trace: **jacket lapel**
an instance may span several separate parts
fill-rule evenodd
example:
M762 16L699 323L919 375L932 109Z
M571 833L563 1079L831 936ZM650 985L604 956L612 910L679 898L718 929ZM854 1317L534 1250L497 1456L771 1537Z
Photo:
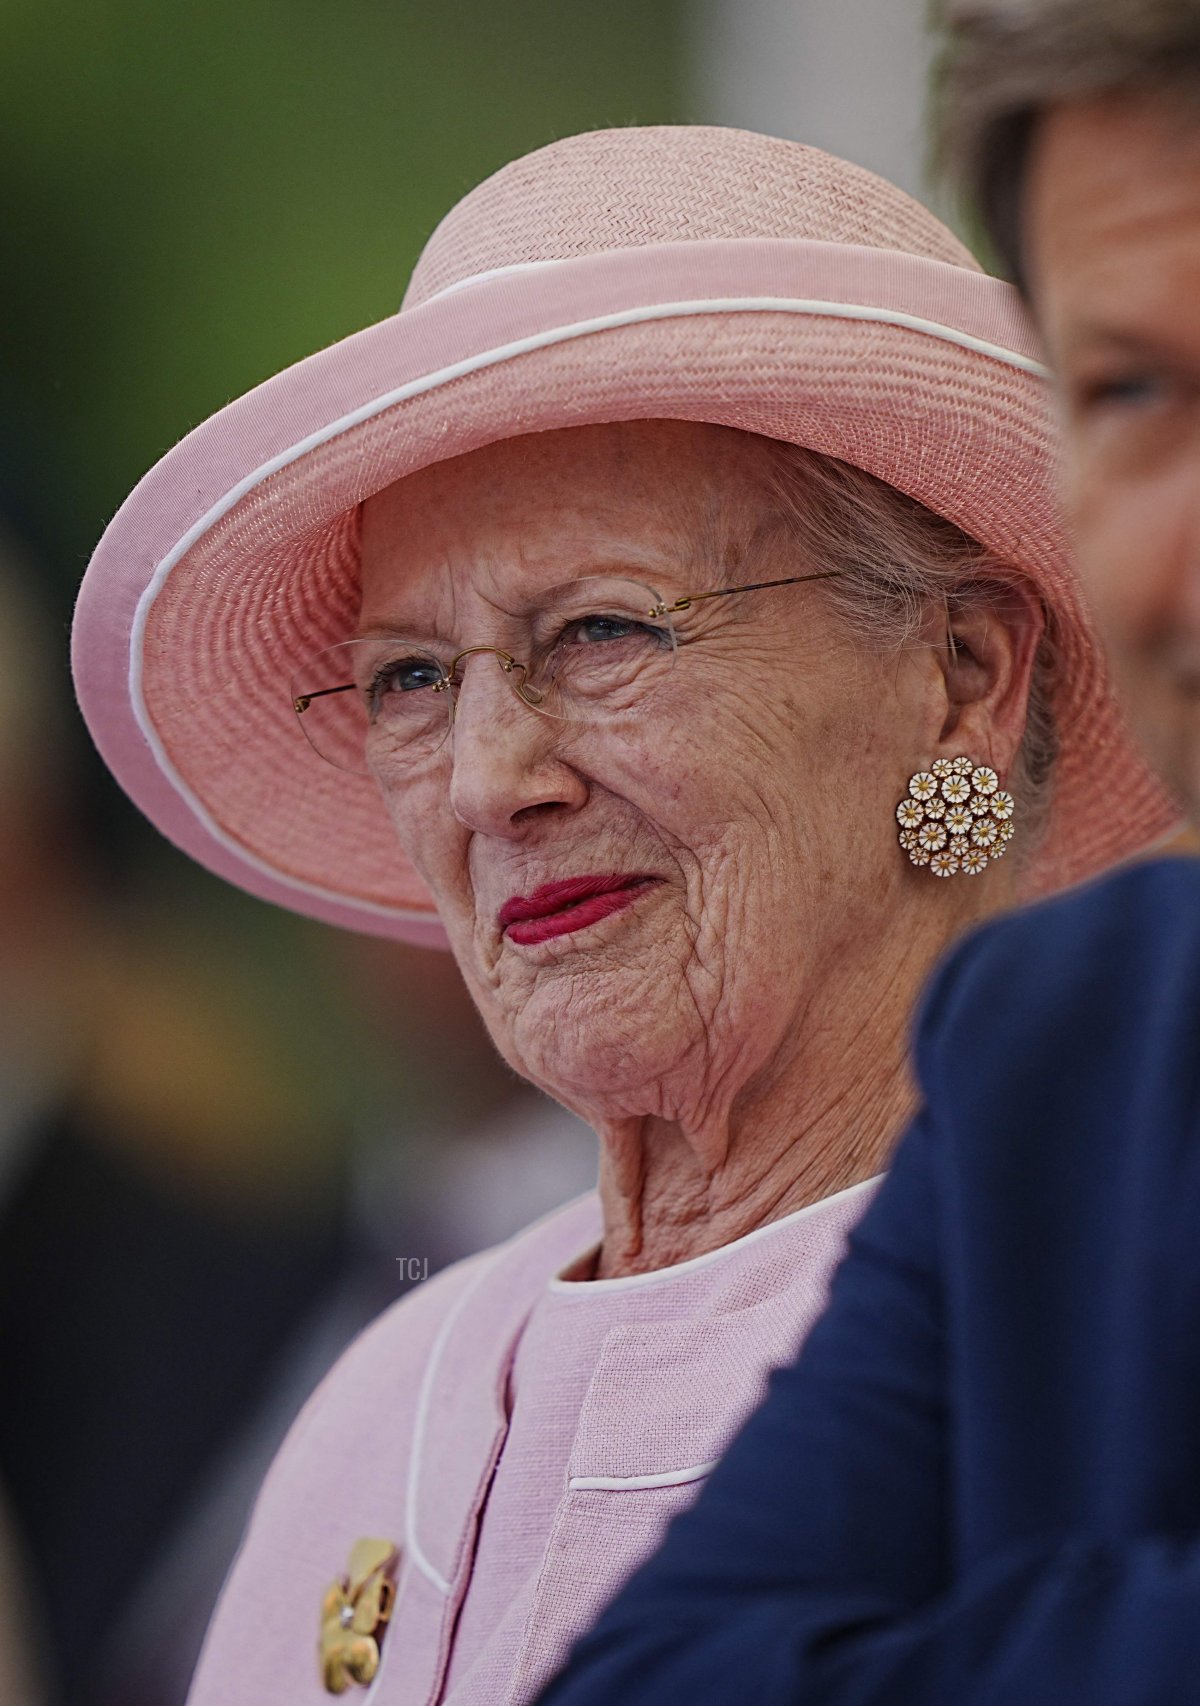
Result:
M404 1570L388 1643L403 1652L404 1706L436 1702L442 1691L455 1622L470 1580L480 1520L508 1427L508 1388L512 1365L524 1323L551 1274L599 1235L599 1213L594 1196L575 1202L482 1260L434 1343L422 1379L408 1473ZM388 1699L381 1670L379 1704Z

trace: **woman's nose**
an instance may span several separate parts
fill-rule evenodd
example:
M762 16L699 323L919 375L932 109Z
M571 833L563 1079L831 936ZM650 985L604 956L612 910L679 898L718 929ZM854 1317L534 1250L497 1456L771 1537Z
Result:
M521 700L513 689L520 676L507 674L494 654L480 653L463 661L449 740L451 751L450 804L457 818L473 831L511 838L523 834L532 821L550 812L577 810L587 798L587 786L577 770L564 761L562 753L566 724L542 714Z

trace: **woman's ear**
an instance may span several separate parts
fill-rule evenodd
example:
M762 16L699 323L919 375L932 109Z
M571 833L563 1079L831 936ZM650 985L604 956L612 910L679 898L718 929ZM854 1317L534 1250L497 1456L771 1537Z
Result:
M978 594L968 593L947 611L946 634L939 653L946 694L945 718L940 738L944 749L979 757L1006 774L1010 771L1023 737L1036 654L1045 630L1045 610L1033 590L1017 583L979 587Z

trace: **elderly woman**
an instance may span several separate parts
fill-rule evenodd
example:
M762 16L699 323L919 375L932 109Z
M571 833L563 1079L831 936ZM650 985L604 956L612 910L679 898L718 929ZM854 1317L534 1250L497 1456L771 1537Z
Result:
M75 658L83 706L104 753L139 804L186 849L254 893L349 927L450 945L498 1048L515 1069L590 1121L600 1137L600 1189L506 1245L447 1271L402 1301L354 1346L310 1402L270 1474L205 1648L193 1701L293 1705L364 1685L377 1703L525 1701L704 1478L775 1365L792 1355L913 1100L904 1048L914 990L948 938L1015 897L1073 881L1143 844L1169 821L1162 799L1127 747L1068 573L1048 494L1050 415L1037 354L1013 301L921 207L871 175L805 147L730 131L669 129L583 135L516 162L464 199L430 239L400 313L271 381L192 434L138 488L101 543L80 599Z

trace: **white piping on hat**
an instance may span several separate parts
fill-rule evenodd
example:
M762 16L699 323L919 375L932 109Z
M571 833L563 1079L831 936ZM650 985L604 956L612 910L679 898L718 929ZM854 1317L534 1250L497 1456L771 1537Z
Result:
M454 281L423 299L417 306L422 306L479 283L507 276L526 273L562 265L564 258L546 258L537 260L507 264L468 275Z
M571 1491L592 1490L640 1490L689 1484L705 1478L713 1472L719 1459L713 1460L674 1471L626 1477L592 1476L579 1476L570 1478L568 1486Z
M479 353L394 388L314 432L271 458L238 482L199 518L157 565L137 605L131 630L128 687L135 718L161 772L212 840L251 869L295 892L377 917L428 923L428 915L410 908L394 907L353 897L280 871L225 832L176 770L150 718L142 687L142 645L150 611L173 568L201 537L261 482L348 430L405 401L430 392L457 379L532 352L603 331L662 320L719 314L782 313L894 325L985 356L1038 378L1049 378L1049 370L1039 361L972 334L912 314L870 306L809 299L758 297L673 302L627 309L534 334Z

